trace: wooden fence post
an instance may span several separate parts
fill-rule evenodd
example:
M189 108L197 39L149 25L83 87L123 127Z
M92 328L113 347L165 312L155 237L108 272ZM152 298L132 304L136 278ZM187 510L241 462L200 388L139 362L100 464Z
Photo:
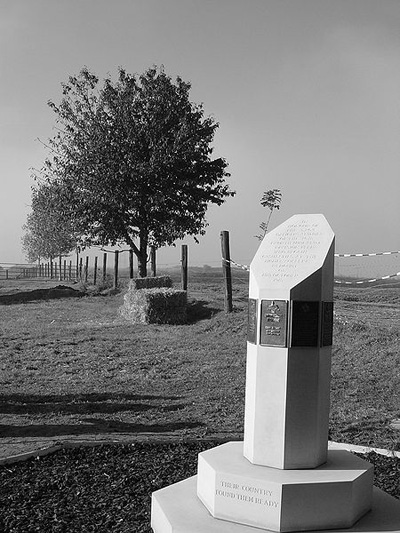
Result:
M182 290L183 290L187 291L188 279L188 249L187 245L183 244L181 247L181 270Z
M103 255L103 283L107 282L106 281L107 273L107 254L106 251Z
M118 269L119 255L119 251L117 250L113 253L115 253L114 262L114 282L113 286L115 290L116 289L118 285Z
M94 265L93 280L93 284L96 285L97 279L97 270L98 258L99 257L95 256L94 261Z
M59 259L59 281L63 280L62 279L62 258L60 254Z
M67 261L64 258L63 271L63 276L65 281L67 278L67 274L66 276L67 271L66 266Z
M72 278L72 262L70 259L68 273L68 278L70 282Z
M232 299L232 288L231 267L230 258L229 235L229 231L222 231L221 235L222 267L223 269L225 298L224 301L225 311L228 313L232 312L233 308Z
M129 278L132 279L133 279L134 275L133 256L133 251L131 248L129 251Z
M85 268L85 283L89 282L88 281L89 262L89 256L86 257Z
M76 281L78 281L79 277L79 253L77 250L76 255Z
M53 279L53 262L51 259L50 264L50 278Z
M81 256L79 263L79 281L82 281L83 262L83 258Z

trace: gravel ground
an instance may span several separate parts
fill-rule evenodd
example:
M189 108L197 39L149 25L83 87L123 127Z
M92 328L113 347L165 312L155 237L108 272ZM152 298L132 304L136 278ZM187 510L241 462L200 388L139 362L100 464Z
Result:
M104 533L109 532L128 533L151 533L150 522L150 497L152 492L172 483L179 481L197 473L197 453L222 443L213 441L152 443L148 442L119 445L106 445L62 450L46 456L33 458L23 462L0 467L0 510L0 531L7 533L55 532L76 533ZM375 485L400 499L400 459L387 457L372 453L359 455L375 465Z

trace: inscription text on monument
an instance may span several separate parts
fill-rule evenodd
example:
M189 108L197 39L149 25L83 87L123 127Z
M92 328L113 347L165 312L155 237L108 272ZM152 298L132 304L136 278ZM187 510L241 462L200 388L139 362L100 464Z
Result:
M323 232L319 224L304 218L290 224L275 232L271 237L269 244L268 251L261 256L265 269L261 276L268 279L274 283L291 282L297 277L303 266L305 267L317 259L323 238Z
M280 503L274 496L273 491L264 487L258 487L251 485L253 484L231 482L226 480L221 480L218 487L215 490L215 495L224 498L233 499L240 502L262 506L268 508L277 509L280 507Z

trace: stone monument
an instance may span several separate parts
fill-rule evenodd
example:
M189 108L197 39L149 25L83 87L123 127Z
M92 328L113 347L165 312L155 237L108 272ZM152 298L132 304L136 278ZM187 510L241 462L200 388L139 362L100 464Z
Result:
M255 529L280 532L343 529L347 531L400 531L400 505L398 501L373 487L373 466L362 459L344 450L328 450L328 429L333 310L334 235L323 215L296 215L265 236L250 266L249 309L247 355L244 442L230 442L198 454L198 475L152 493L152 528L155 533L255 533Z

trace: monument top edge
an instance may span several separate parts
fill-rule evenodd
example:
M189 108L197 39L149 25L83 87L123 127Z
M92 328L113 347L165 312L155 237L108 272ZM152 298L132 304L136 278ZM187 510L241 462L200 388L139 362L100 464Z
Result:
M291 217L271 231L266 234L257 251L250 265L250 271L264 279L264 283L270 286L280 286L287 285L293 287L298 281L306 278L322 266L329 254L333 254L334 248L334 233L323 214L299 214Z
M321 224L324 224L330 227L330 226L324 214L320 213L298 213L300 214L295 214L291 216L282 223L280 225L288 223L293 222L298 219L303 219L313 221L320 221Z
M326 218L323 214L319 213L306 213L302 214L297 214L293 215L287 219L279 225L267 233L264 239L269 237L275 233L284 229L289 226L297 227L300 230L305 227L310 226L318 227L322 231L324 232L326 238L330 239L334 237L334 233L331 227Z

